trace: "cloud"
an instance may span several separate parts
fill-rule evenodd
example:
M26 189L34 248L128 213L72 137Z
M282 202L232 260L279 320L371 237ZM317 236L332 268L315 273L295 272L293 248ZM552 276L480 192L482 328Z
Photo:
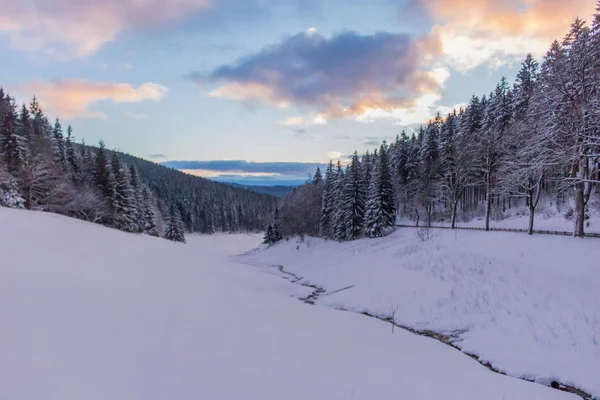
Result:
M105 44L112 41L125 30L143 29L168 23L173 20L184 18L194 13L210 9L212 3L207 0L51 0L28 0L24 1L3 1L0 16L0 33L7 34L9 44L15 48L46 54L61 58L76 58L88 56L94 53Z
M322 114L315 114L317 115L289 117L279 122L282 123L280 124L293 126L296 125L326 125L327 123L326 115Z
M149 118L149 115L141 113L126 112L125 114L130 117L136 119L145 119Z
M381 144L384 140L388 142L389 143L392 139L393 141L394 137L387 135L383 135L385 136L365 136L364 146L380 146Z
M81 79L69 79L46 82L42 81L35 82L25 85L16 85L13 91L26 96L36 96L45 110L66 119L78 117L93 118L108 118L104 113L90 110L90 106L100 101L111 101L115 103L136 103L146 101L160 101L168 91L166 87L153 83L144 83L137 87L124 83L114 83L92 82Z
M148 158L153 159L164 159L168 157L164 154L160 153L154 153L156 154L152 154L148 155Z
M239 59L232 64L222 65L207 75L196 72L189 74L190 78L201 84L220 83L220 87L210 92L210 96L231 100L265 104L284 108L292 106L313 109L305 116L298 116L285 119L280 123L287 125L299 125L322 124L333 118L355 118L365 121L382 117L393 117L396 110L406 110L406 117L412 115L410 111L419 105L418 99L426 95L439 95L448 73L444 68L433 68L433 64L441 51L441 43L435 35L417 38L407 34L379 33L369 35L347 32L327 37L314 32L309 35L302 32Z
M310 27L305 30L305 34L308 35L315 33L317 30L317 28L313 26Z
M344 153L337 151L331 151L327 153L327 157L330 159L335 160L341 159L344 154Z
M435 25L433 31L441 38L446 59L456 67L465 71L486 63L494 67L521 60L529 51L538 56L543 55L552 40L563 38L575 17L588 15L593 12L594 0L412 0L402 9L409 16L425 12Z

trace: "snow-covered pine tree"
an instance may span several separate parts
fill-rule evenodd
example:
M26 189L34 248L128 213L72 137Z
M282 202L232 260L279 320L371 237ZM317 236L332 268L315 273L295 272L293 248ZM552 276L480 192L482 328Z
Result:
M174 203L172 203L169 212L169 216L166 222L165 235L164 233L165 238L172 241L186 243L184 232L183 223L181 219L179 210Z
M154 207L149 189L146 187L144 187L142 197L143 204L142 223L143 232L150 235L154 236L158 236L158 232L156 230L155 212Z
M346 229L343 209L344 207L344 197L343 197L345 181L345 174L340 160L338 160L337 165L334 187L333 189L334 193L333 219L332 230L332 237L334 240L341 241L345 240Z
M326 171L322 195L322 201L320 213L320 229L321 235L327 238L333 238L333 225L334 215L335 193L334 186L335 188L335 174L332 161L330 161Z
M323 180L322 174L319 167L317 166L312 182L315 184L321 184Z
M267 229L263 238L263 244L266 244L270 246L276 242L273 227L271 223L269 223Z
M139 178L139 174L137 170L132 163L129 167L129 175L130 185L133 193L132 200L132 206L134 209L134 215L135 221L138 221L139 232L143 230L144 223L143 219L144 215L143 188Z
M117 154L113 153L111 164L111 168L115 178L115 186L113 206L113 223L116 228L129 232L137 232L141 231L138 225L137 215L137 211L134 206L135 194L130 184L128 172L122 165Z
M393 189L388 162L387 145L385 141L380 148L379 155L376 160L367 198L365 218L365 232L368 237L380 237L384 235L386 230L394 225L395 221L395 211Z
M79 164L75 152L74 143L73 143L75 139L72 135L72 128L70 124L67 129L67 136L65 140L65 153L66 161L70 167L72 172L76 176L79 172Z
M66 159L65 148L65 144L63 134L62 127L58 118L56 118L54 126L52 132L52 144L53 148L56 158L56 163L64 164Z
M5 107L4 116L0 124L0 154L6 164L8 173L17 178L23 164L26 151L24 138L21 135L18 124L18 118L14 102L9 96L3 102Z
M343 198L343 206L342 211L343 225L345 228L344 240L354 240L361 236L364 224L366 186L364 180L364 175L358 154L355 150L352 161L348 168L345 178L344 189L342 194Z

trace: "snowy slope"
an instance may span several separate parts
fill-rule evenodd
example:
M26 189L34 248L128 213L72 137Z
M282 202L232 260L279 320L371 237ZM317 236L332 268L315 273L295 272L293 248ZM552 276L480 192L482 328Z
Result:
M547 213L540 211L536 213L534 223L534 230L543 230L572 232L574 228L574 222L560 214L556 214L553 210L548 210ZM516 229L528 229L529 212L522 208L517 215L511 215L504 219L496 221L494 220L490 221L491 228ZM590 219L586 221L585 230L586 233L600 233L600 214L594 211L589 213ZM485 225L485 220L482 216L466 222L458 222L457 227L476 227L483 228ZM450 226L450 221L438 221L431 224L435 226ZM414 221L405 218L398 221L399 224L414 225ZM421 227L426 222L421 219Z
M479 356L510 375L547 382L554 379L600 396L600 240L549 236L535 236L513 233L433 230L434 237L422 242L413 228L400 228L390 236L380 239L338 243L316 239L301 243L296 240L284 241L271 248L255 252L239 260L254 265L282 265L285 270L304 278L300 281L322 286L326 292L317 299L317 304L388 317L391 309L397 306L395 322L418 329L458 334L457 344L465 351Z
M398 331L392 335L388 325L369 318L324 307L309 306L291 297L296 286L275 276L234 263L228 256L255 247L258 238L244 235L217 235L210 237L190 237L187 246L149 237L137 236L52 214L0 209L0 399L13 400L69 400L262 399L378 399L382 398L478 400L483 399L576 399L573 395L492 373L468 357L433 340Z

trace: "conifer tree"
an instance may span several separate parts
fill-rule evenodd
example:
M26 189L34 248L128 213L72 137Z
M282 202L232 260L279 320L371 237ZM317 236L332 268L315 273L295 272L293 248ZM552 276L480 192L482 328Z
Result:
M355 150L352 160L345 177L343 197L343 216L345 231L344 240L353 240L361 236L364 223L365 203L365 191L366 193L365 183L363 180L364 176L357 152Z
M156 226L154 206L151 197L149 189L147 187L143 187L143 214L142 216L143 232L150 235L154 236L158 236L158 232L156 230Z
M74 146L73 142L75 138L72 135L72 129L70 124L67 129L67 136L65 140L65 153L66 161L71 168L72 172L77 175L79 171L79 166L77 158L76 158ZM85 146L83 146L83 151L85 151Z
M322 174L318 165L312 181L315 184L321 184L323 180Z
M15 108L14 102L9 97L4 101L5 107L4 117L0 125L0 154L6 164L8 173L16 177L21 170L24 161L25 151L25 142L18 127L18 119Z
M379 155L377 158L370 185L367 199L365 219L366 231L367 236L372 237L380 237L384 235L387 228L392 227L395 222L395 210L393 194L393 188L389 169L387 151L387 146L385 142L380 147Z
M52 141L53 149L56 155L56 161L60 163L60 164L64 164L66 159L65 149L65 145L62 128L58 118L56 118L54 126L52 132Z
M137 219L137 211L134 206L134 192L129 181L129 176L126 170L122 166L117 154L113 153L111 164L111 169L115 179L115 185L113 207L113 224L119 229L130 232L140 232Z
M179 211L173 202L169 211L169 217L166 224L165 233L165 238L172 241L185 243L185 237L184 232L183 223L181 219Z
M263 238L263 244L266 244L270 246L276 242L275 237L274 231L273 227L271 223L269 223L267 229Z
M344 199L343 197L345 181L345 174L340 160L338 160L337 165L334 187L334 201L333 214L332 237L334 240L341 241L345 240L346 229L343 208L344 210Z
M328 238L332 238L332 231L334 216L335 194L334 190L335 180L335 175L332 161L330 161L326 171L322 195L322 200L320 214L320 229L321 235Z

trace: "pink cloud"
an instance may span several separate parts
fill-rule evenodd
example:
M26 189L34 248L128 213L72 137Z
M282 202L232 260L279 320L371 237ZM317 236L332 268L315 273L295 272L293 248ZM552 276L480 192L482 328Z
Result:
M567 32L571 23L578 16L584 18L591 15L595 8L596 0L412 0L413 10L425 10L436 24L433 29L441 39L447 60L460 69L467 70L484 63L497 66L521 60L527 53L531 52L541 57L554 39L561 39Z
M78 117L91 118L108 118L104 113L90 110L90 106L100 101L111 101L115 103L136 103L146 101L159 101L166 95L168 88L154 83L144 83L137 88L125 83L109 83L91 82L81 79L70 79L50 82L41 81L15 87L14 91L25 96L36 96L46 112L67 119Z
M9 43L16 48L32 51L40 51L53 56L63 58L74 58L83 57L93 54L106 43L111 42L124 30L143 28L157 25L188 16L192 13L208 9L210 5L210 0L47 0L20 1L3 2L0 17L0 32L8 35Z

